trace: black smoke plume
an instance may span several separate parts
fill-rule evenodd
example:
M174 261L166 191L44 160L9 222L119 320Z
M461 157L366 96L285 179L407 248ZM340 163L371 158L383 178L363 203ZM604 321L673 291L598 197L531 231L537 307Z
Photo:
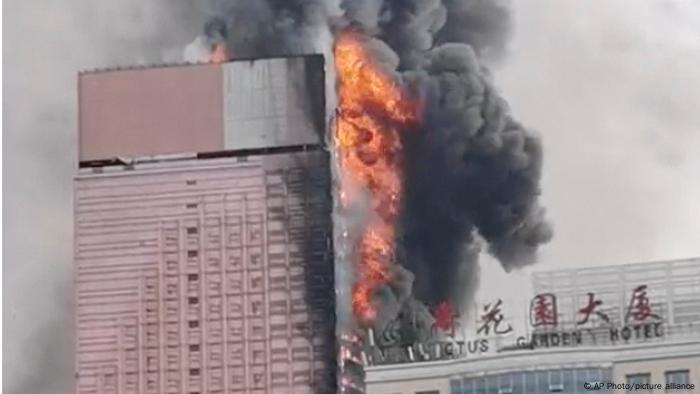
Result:
M222 0L209 2L209 12L213 15L205 25L203 33L209 43L225 42L233 56L239 58L249 58L307 54L317 51L318 29L327 29L332 2L321 0Z
M402 229L403 264L416 275L414 286L414 295L433 307L444 300L461 309L478 281L478 257L480 238L488 242L488 251L499 260L506 270L533 263L538 246L550 239L552 232L544 217L544 211L538 203L542 158L542 149L539 140L511 117L507 104L492 85L486 72L477 60L474 51L466 44L448 42L426 52L426 65L411 75L412 82L419 87L425 104L424 118L420 129L404 134L406 165L406 190Z

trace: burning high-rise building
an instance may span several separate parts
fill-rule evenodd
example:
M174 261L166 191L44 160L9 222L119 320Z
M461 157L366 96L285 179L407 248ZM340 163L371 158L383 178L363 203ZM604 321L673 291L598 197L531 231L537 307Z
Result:
M221 63L89 72L79 75L80 168L75 183L76 393L81 394L330 393L335 389L334 291L329 153L325 150L324 63L320 55Z
M97 165L118 164L131 176L153 166L152 173L163 174L163 153L234 151L236 156L260 157L259 171L282 171L288 164L268 167L264 164L274 153L297 158L300 144L316 146L324 136L331 154L327 163L294 162L311 173L333 174L333 243L340 360L340 389L363 391L363 344L376 334L379 341L424 337L440 331L452 310L461 311L474 293L479 278L478 257L483 247L508 270L535 262L538 248L553 235L539 201L542 154L540 139L514 119L479 56L500 51L509 28L508 8L500 1L460 0L355 1L351 0L229 0L210 3L213 15L197 38L185 48L185 58L218 64L136 72L130 83L120 83L116 73L100 82L103 94L81 96L81 160L104 160ZM248 58L301 55L322 52L329 66L327 76L291 61L270 61L269 67L255 68L256 62L219 63L231 57ZM146 247L164 248L161 238L128 239L129 254ZM104 169L101 175L81 174L77 184L87 190L113 174ZM78 193L78 268L83 262L80 254L93 251L80 243L84 198ZM181 259L195 259L205 271L209 258L180 246ZM325 84L329 106L305 88L312 80L320 91ZM96 74L81 77L81 91L94 91ZM187 193L172 189L187 209L199 209L201 202L186 201ZM145 184L126 182L138 193L161 184L150 178ZM144 213L148 223L160 218L164 208L156 207ZM279 207L264 207L261 220L267 221ZM209 165L212 155L197 155L197 165ZM157 155L155 164L128 159ZM267 371L268 384L276 377L274 364ZM114 330L95 341L114 341ZM119 191L128 201L127 207L136 205L129 193ZM131 309L143 296L130 294ZM256 373L247 358L244 373ZM109 245L122 245L122 238L108 239ZM225 207L219 219L228 224ZM294 373L288 372L285 382L293 382ZM199 181L184 178L187 187ZM154 84L158 93L143 88ZM276 251L268 251L266 265ZM151 263L161 267L169 259ZM158 192L145 201L160 199ZM119 221L131 217L119 212ZM109 184L110 192L121 190Z

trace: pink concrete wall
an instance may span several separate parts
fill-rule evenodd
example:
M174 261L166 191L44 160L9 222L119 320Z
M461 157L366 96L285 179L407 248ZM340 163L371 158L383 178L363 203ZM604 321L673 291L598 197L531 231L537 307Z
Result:
M189 66L124 70L108 72L80 74L79 79L79 155L80 161L111 158L119 156L131 157L173 153L214 151L223 150L222 74L220 65L197 65Z
M312 316L318 316L318 307L306 303L307 270L314 264L331 267L332 255L326 248L330 218L330 201L322 201L330 186L329 180L310 182L299 163L309 162L303 166L328 172L323 151L249 158L245 162L236 159L188 160L157 164L137 164L133 170L114 170L97 173L84 169L76 180L75 214L76 350L76 394L243 394L311 394L315 389L325 393L323 379L334 376L327 361L334 345L317 333L310 337ZM305 243L316 245L314 253L328 254L329 261L303 253ZM332 292L319 301L333 304ZM327 276L332 290L332 269Z

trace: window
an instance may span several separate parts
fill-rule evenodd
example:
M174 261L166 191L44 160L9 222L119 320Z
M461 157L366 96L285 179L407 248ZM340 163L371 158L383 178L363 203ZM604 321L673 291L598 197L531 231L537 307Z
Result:
M189 321L188 324L189 328L195 328L199 327L199 321L195 320L191 321Z
M188 257L193 258L194 258L198 256L198 251L196 250L188 250L187 253Z
M431 390L427 391L420 391L414 393L416 394L440 394L439 390Z
M465 378L462 382L462 390L461 394L474 394L474 390L475 380L471 378Z
M497 394L513 394L513 374L503 374L498 377L498 389Z
M550 370L549 373L549 382L548 389L550 393L559 393L564 392L564 386L562 380L562 376L563 374L561 370Z
M450 383L450 393L453 394L460 394L462 393L461 388L461 380L451 380Z
M525 387L525 391L524 389L525 394L537 394L538 392L536 388L535 377L535 373L533 372L526 372L524 377Z
M480 377L476 379L475 384L475 388L474 392L478 394L486 394L486 378L484 377Z
M189 351L192 352L198 352L200 349L200 345L198 344L193 344L189 345Z
M198 280L198 276L200 276L197 274L188 274L188 281L194 281Z
M199 232L198 231L197 227L187 227L187 234L191 235L195 235Z
M198 297L190 297L188 298L188 302L190 305L194 305L198 304Z
M569 390L569 392L576 392L575 370L570 369L562 370L562 380L561 382L564 389ZM612 381L611 379L606 381ZM582 385L578 387L584 387Z
M640 384L649 384L651 380L651 376L650 373L640 373L636 374L632 374L626 375L626 382L631 385ZM647 391L651 393L651 390ZM630 392L632 391L627 391Z
M602 374L600 369L589 369L585 370L587 376L586 381L593 386L597 384L604 383L602 380ZM581 373L583 373L584 372L582 369Z
M511 375L512 385L512 392L510 393L502 393L505 394L523 394L525 391L524 383L525 375L524 373L519 372L517 373L513 373L509 375Z
M486 393L489 394L498 394L498 377L497 375L493 375L488 377L487 378Z
M601 370L601 381L606 382L612 382L612 370L609 368L604 368L602 369Z
M689 370L678 370L674 371L669 371L665 372L665 376L666 384L672 384L686 385L690 383L689 378Z
M193 368L189 370L190 377L191 376L199 376L200 372L201 371L197 368Z
M549 375L547 371L540 371L536 373L537 388L538 388L537 392L540 393L544 393L549 392L549 379L548 375Z

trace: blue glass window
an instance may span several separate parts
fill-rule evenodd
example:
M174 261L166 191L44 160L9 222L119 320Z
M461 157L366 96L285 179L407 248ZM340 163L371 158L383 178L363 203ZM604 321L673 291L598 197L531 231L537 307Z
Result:
M549 385L548 372L546 371L539 371L536 373L537 387L537 392L540 393L548 393L549 391Z
M493 375L486 378L486 393L489 394L498 394L498 377L497 375Z
M476 394L487 394L486 389L486 378L481 377L476 379L476 390L473 392Z
M524 377L525 383L525 394L540 394L537 390L535 378L535 373L533 372L526 372Z
M647 384L651 382L651 374L649 373L640 373L638 374L634 374L626 375L626 381L627 383L632 385L639 384ZM645 392L643 391L639 391L639 390L636 392ZM651 392L650 390L647 392ZM633 391L628 391L631 392Z
M513 394L514 390L513 389L513 374L503 374L498 376L498 380L497 383L498 387L497 394Z
M462 394L461 384L461 380L454 380L454 379L450 381L450 393L453 394Z
M513 389L513 393L511 394L525 394L524 379L524 373L513 373L512 375Z
M677 384L690 384L689 377L689 370L685 370L669 371L665 372L665 378L667 385L672 383Z
M583 387L588 382L587 373L586 369L577 369L573 371L574 373L574 384L575 392L584 394L585 393L591 393Z
M562 378L561 382L564 389L563 393L571 394L575 394L577 392L577 388L575 382L575 373L572 369L562 370Z
M466 378L465 378L462 383L462 394L474 394L474 379Z
M553 393L564 393L564 388L562 378L562 370L550 370L549 373L548 392Z

